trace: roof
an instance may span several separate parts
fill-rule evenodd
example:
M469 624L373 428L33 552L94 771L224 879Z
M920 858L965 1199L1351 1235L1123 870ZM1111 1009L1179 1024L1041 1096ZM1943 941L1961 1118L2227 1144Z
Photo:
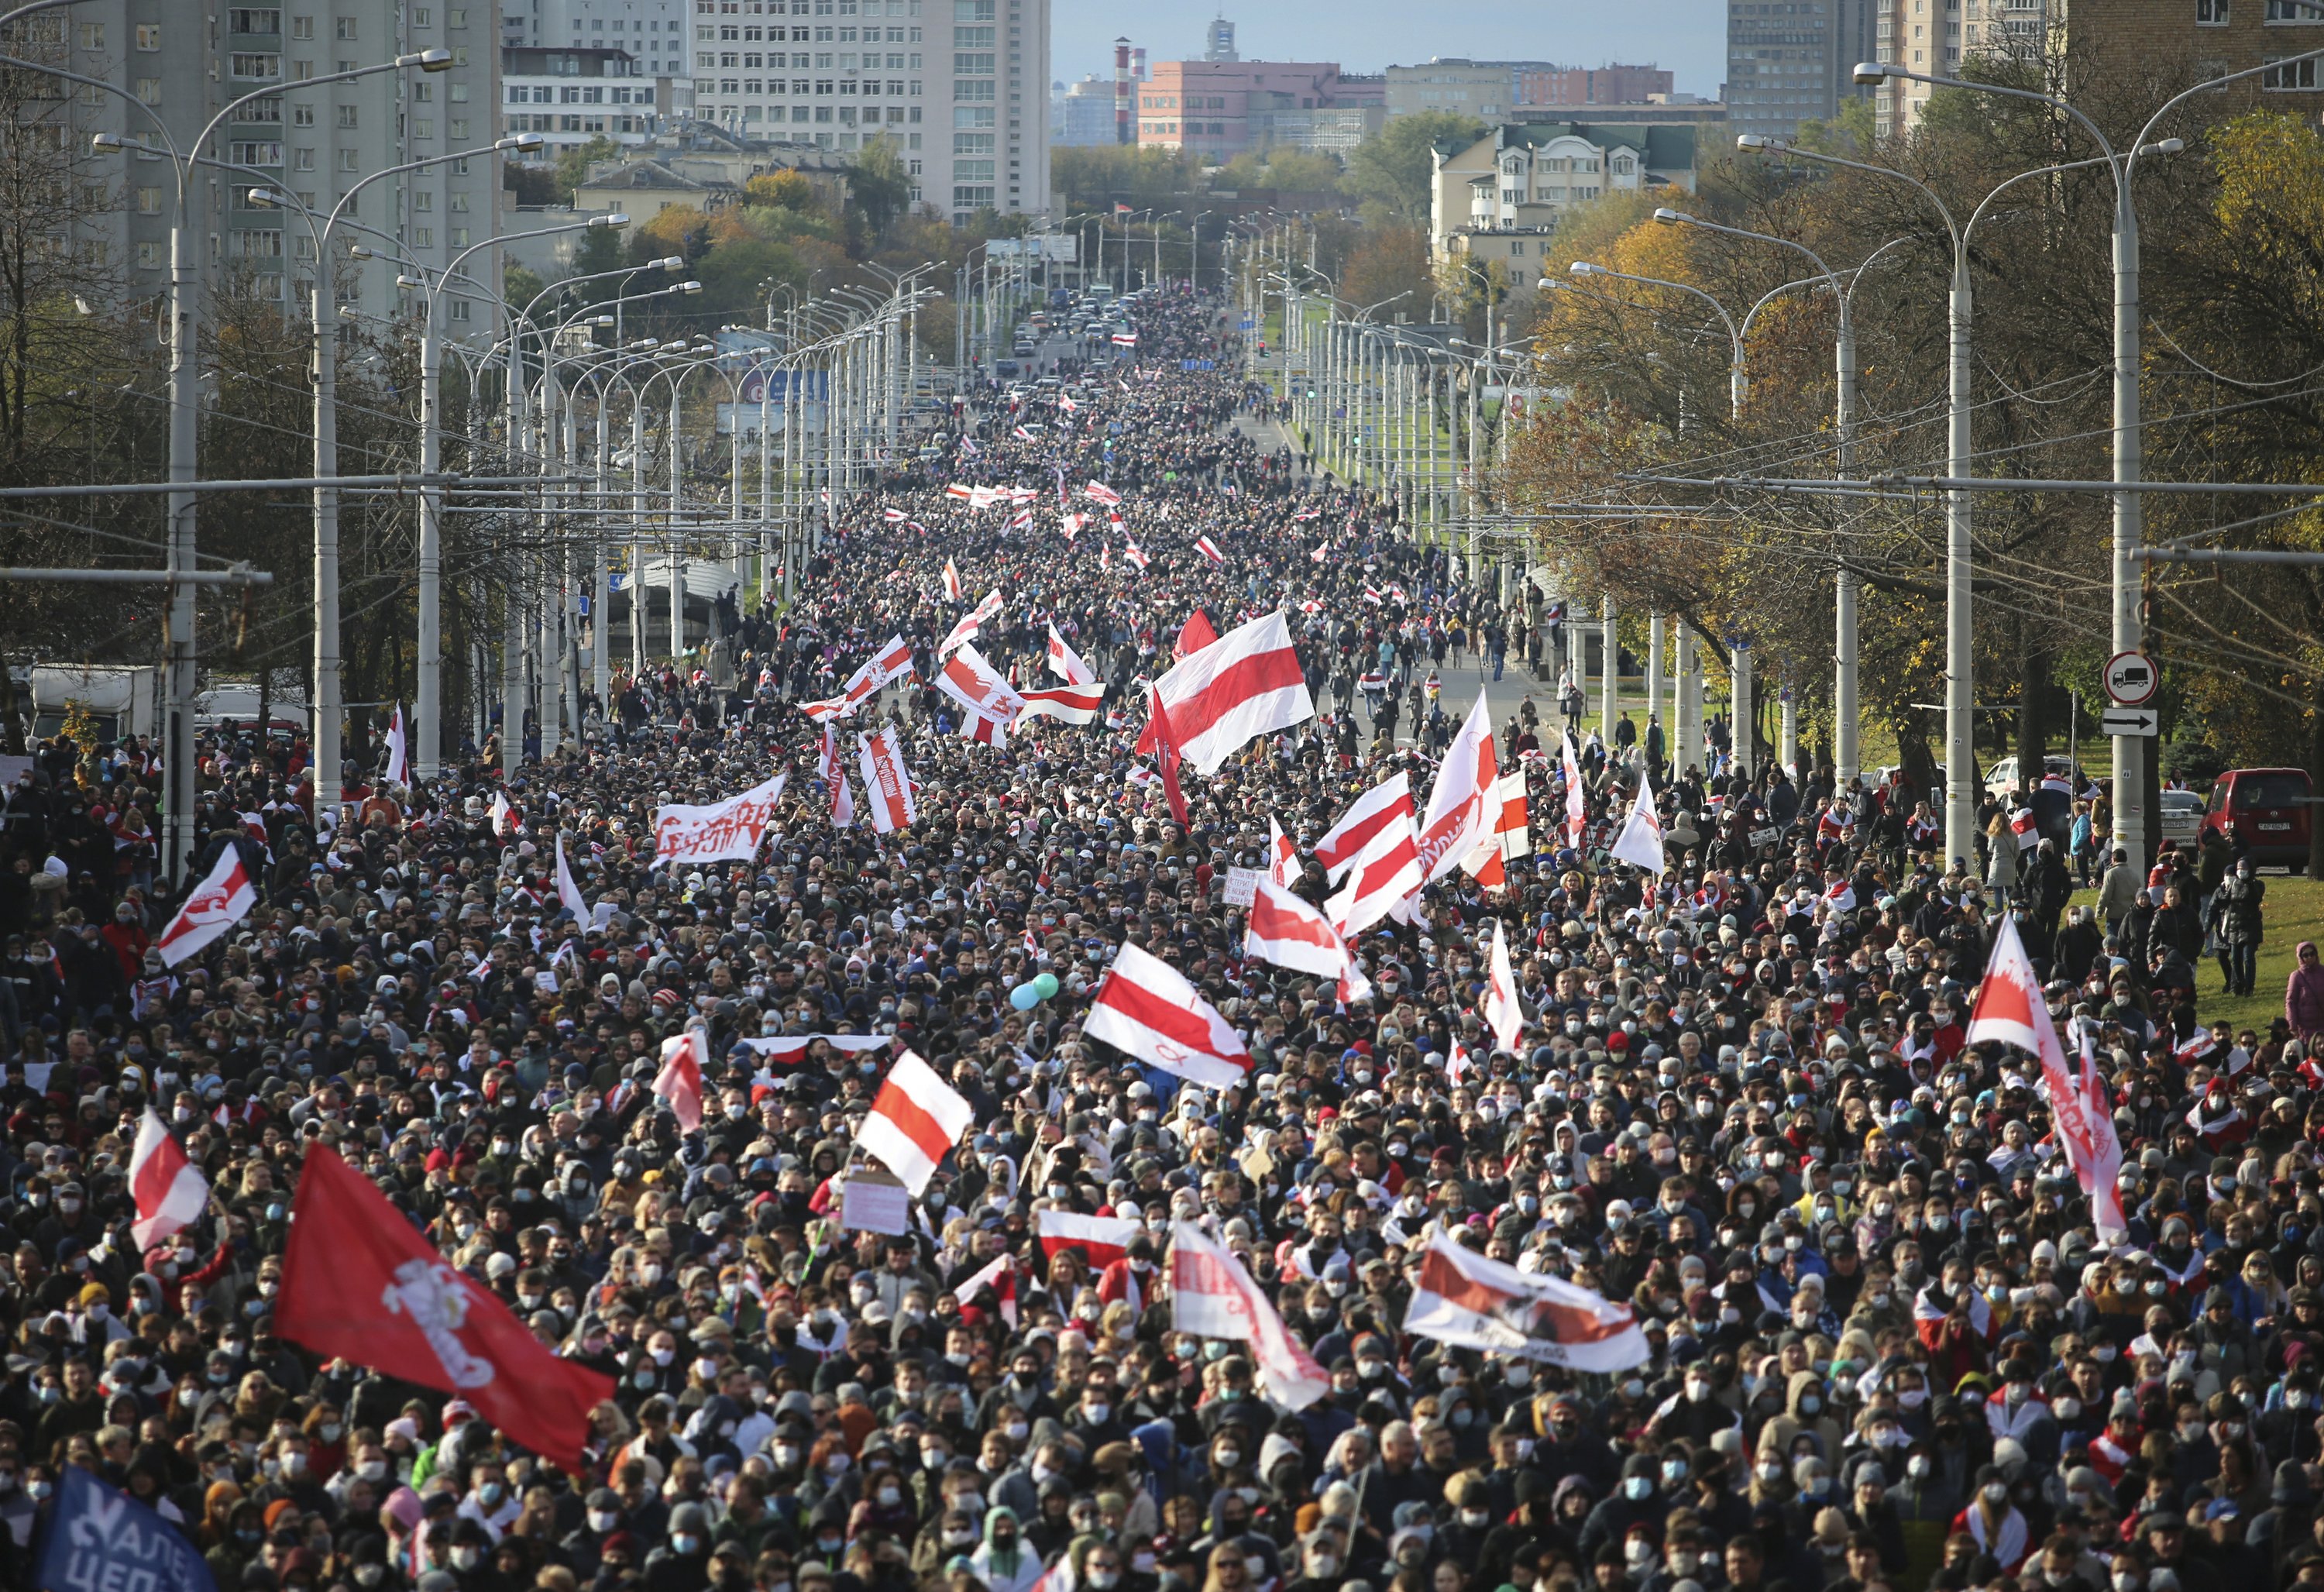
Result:
M583 186L597 189L675 189L707 193L729 185L715 185L683 175L658 160L638 158L587 178Z
M1502 124L1498 130L1499 146L1537 147L1563 137L1576 136L1604 148L1622 145L1639 151L1649 167L1664 169L1692 169L1695 162L1698 128L1691 124L1600 124L1561 121Z

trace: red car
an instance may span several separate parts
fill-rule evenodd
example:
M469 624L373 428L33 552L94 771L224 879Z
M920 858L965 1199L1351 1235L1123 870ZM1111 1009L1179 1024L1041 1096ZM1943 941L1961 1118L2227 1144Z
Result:
M2211 790L2203 818L2203 828L2223 833L2261 865L2283 864L2298 870L2305 867L2310 855L2312 781L2306 769L2286 768L2232 769L2221 775Z

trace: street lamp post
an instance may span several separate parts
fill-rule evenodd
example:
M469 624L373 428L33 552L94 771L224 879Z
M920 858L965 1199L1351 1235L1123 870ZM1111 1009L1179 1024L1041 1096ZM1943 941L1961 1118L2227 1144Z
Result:
M2061 97L2014 86L1970 81L1877 62L1859 63L1851 73L1856 84L1877 86L1896 78L2024 99L2061 110L2084 129L2101 152L2116 187L2112 241L2114 276L2112 480L2117 488L2113 503L2111 640L2116 653L2139 651L2144 642L2141 615L2143 529L2141 433L2138 221L2132 196L2135 161L2163 116L2194 95L2323 55L2324 50L2315 50L2208 79L2173 97L2153 113L2126 155L2120 155L2089 116ZM2116 736L2113 738L2112 798L2115 845L2143 867L2150 842L2144 787L2147 748L2142 736ZM1948 798L1959 773L1948 769Z
M252 101L411 68L438 73L453 64L449 51L438 49L398 55L392 60L322 75L293 85L277 84L235 97L212 115L186 151L180 151L156 113L114 84L39 62L0 55L0 66L39 72L123 97L152 120L175 170L175 201L171 240L170 420L167 568L170 594L166 636L162 870L171 879L192 864L195 784L194 733L197 616L194 584L183 578L197 564L198 392L198 299L200 261L195 244L190 196L194 160L232 113ZM101 133L92 137L93 149L164 152L117 135ZM318 820L325 799L322 780L337 773L318 769L314 797ZM10 14L20 17L40 7L28 6Z

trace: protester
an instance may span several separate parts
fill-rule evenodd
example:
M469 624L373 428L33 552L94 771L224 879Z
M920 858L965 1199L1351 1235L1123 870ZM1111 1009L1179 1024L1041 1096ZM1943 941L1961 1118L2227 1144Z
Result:
M2310 1042L2324 1025L2311 946L2271 1043L2204 1029L2193 994L2128 939L2166 903L2117 853L2097 917L2037 934L2036 904L1940 856L1906 787L1682 766L1632 810L1662 727L1577 746L1574 833L1560 751L1516 713L1482 726L1531 851L1497 837L1359 934L1346 979L1263 960L1235 870L1281 870L1294 903L1340 898L1315 851L1360 797L1403 773L1416 812L1475 749L1454 685L1432 730L1415 663L1532 655L1534 630L1372 496L1311 473L1287 437L1269 447L1214 300L1157 290L1133 304L1137 350L1056 389L977 392L928 448L835 511L789 609L736 610L719 653L632 682L505 784L484 746L423 786L349 783L318 821L299 750L222 741L204 772L195 879L240 871L254 904L187 955L182 902L132 866L23 891L0 965L14 1329L0 1404L0 1560L19 1588L62 1468L85 1468L180 1522L223 1587L375 1592L1263 1591L1390 1586L1401 1592L1740 1592L2049 1587L2147 1592L2315 1581L2324 1242ZM612 1380L567 1471L523 1449L443 1385L392 1381L280 1331L292 1210L318 1146L339 1155L544 1347ZM1229 748L1213 773L1137 746L1175 654L1280 613L1316 710ZM2122 1233L2102 1238L2031 1054L1969 1035L1989 954L2015 923L2034 956L2024 1017L2057 1021L2120 1136ZM80 759L51 743L9 801L1 861L45 877L59 837L153 808L159 770L129 747ZM1125 1055L1100 992L1150 963L1238 1060L1213 1083ZM994 746L944 678L947 636L996 592L968 646L1012 695L1066 686L1075 659L1106 689L1091 722L1013 716ZM748 860L655 863L663 809L724 803L781 777ZM208 1186L182 1228L139 1245L131 1149L151 1109ZM911 1055L973 1123L912 1170L874 1107ZM839 715L852 675L896 637L909 666ZM2222 938L2257 945L2259 893L2235 888ZM1449 1344L1462 1309L1523 1355ZM894 760L867 762L858 738L887 725ZM1497 1261L1547 1293L1497 1294ZM1583 1370L1607 1332L1637 1348ZM1019 487L982 507L947 490Z

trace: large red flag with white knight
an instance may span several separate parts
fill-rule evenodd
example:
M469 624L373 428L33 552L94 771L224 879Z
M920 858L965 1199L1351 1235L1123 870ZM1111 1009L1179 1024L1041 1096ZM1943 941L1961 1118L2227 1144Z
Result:
M374 1185L319 1143L308 1149L300 1172L275 1315L278 1333L310 1349L461 1397L507 1437L568 1470L580 1469L592 1411L616 1391L609 1377L552 1354L489 1290L447 1262Z

